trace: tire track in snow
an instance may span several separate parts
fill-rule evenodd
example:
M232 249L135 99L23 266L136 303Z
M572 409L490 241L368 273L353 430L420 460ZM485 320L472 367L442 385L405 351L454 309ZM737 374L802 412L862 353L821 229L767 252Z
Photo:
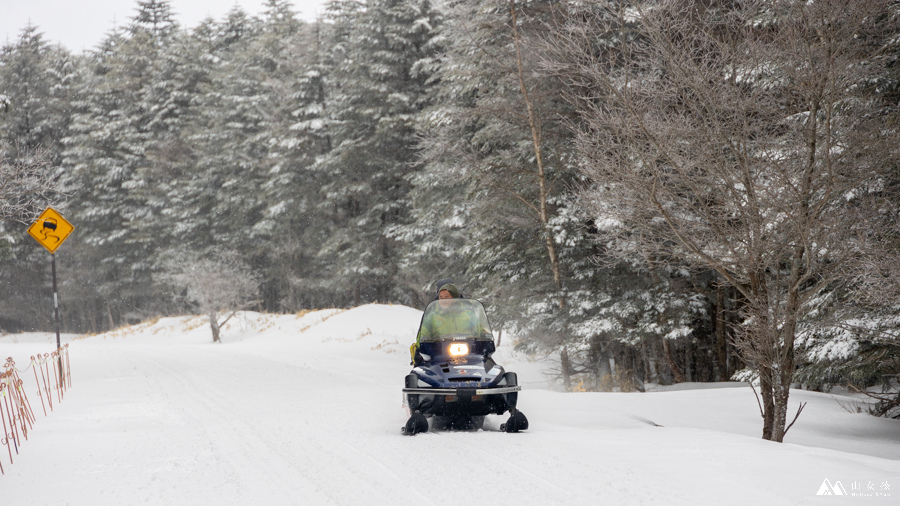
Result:
M528 470L509 459L500 456L495 453L487 451L483 448L464 441L461 437L452 437L453 442L459 446L464 446L482 453L489 458L507 466L514 468L525 475L530 479L543 483L546 487L554 489L570 497L574 496L570 491L551 482L544 477ZM525 434L511 435L498 431L498 437L522 437L527 435ZM452 433L453 436L457 436L457 433ZM462 431L460 435L465 434Z
M218 458L228 462L229 479L223 480L223 484L242 484L237 491L249 489L251 493L268 495L266 502L286 503L299 497L310 499L312 495L331 504L340 504L339 498L328 488L303 479L304 469L296 467L294 459L286 459L280 454L278 442L273 442L263 428L264 424L250 422L240 411L240 403L235 402L236 393L227 388L228 378L221 378L222 371L232 371L237 374L247 366L245 357L229 357L215 350L205 350L199 360L183 358L177 353L165 352L163 357L157 356L158 349L148 348L143 350L143 359L152 364L158 373L153 376L179 390L179 394L169 398L180 399L186 396L191 400L191 406L176 405L185 419L193 422L192 431L207 445L214 449ZM255 496L246 498L254 502L263 498ZM301 486L305 483L311 485L313 491Z
M399 385L385 383L382 364L353 363L354 376L372 378L368 381L346 382L346 363L342 373L332 360L322 360L309 353L302 364L291 358L294 352L285 348L274 354L248 348L210 345L169 347L131 346L120 348L129 361L140 361L157 391L171 393L166 400L188 428L172 445L185 447L202 456L199 465L218 466L223 480L213 484L198 484L227 503L264 501L275 504L311 503L324 504L452 504L489 495L499 497L529 497L539 502L554 502L562 498L569 504L589 504L581 487L578 494L559 484L572 483L565 466L551 462L543 476L523 467L522 462L547 462L546 458L566 458L557 450L547 451L548 439L501 433L429 433L414 437L400 436L399 423L384 424L384 419L395 419ZM484 473L491 477L478 486L470 480Z
M343 444L351 450L364 457L372 463L378 466L391 475L399 483L404 483L404 479L394 471L382 463L382 462L363 452L354 446L344 441ZM437 505L426 496L415 489L411 490L418 498L417 504L422 504Z
M277 496L292 499L275 503L290 503L316 495L320 504L358 504L364 498L395 504L436 504L410 486L408 461L397 458L389 445L394 439L375 432L378 426L368 426L361 433L353 418L336 412L342 402L332 397L342 397L347 392L325 392L310 399L290 397L292 384L329 384L329 371L300 366L293 362L256 354L233 354L247 351L227 349L204 351L195 356L151 349L143 350L141 359L152 365L155 377L164 378L168 388L178 388L176 399L190 398L192 406L177 406L183 417L199 427L193 432L216 447L216 455L229 461L233 479L243 483L268 483L264 488L284 491ZM375 404L362 394L353 407L367 413L395 411L385 405ZM236 404L231 392L257 392L255 398ZM244 475L247 468L260 468L266 471ZM228 448L221 445L222 439L237 447ZM298 388L300 395L310 389ZM237 372L223 376L228 370ZM282 409L272 405L285 404ZM260 409L268 404L269 411Z

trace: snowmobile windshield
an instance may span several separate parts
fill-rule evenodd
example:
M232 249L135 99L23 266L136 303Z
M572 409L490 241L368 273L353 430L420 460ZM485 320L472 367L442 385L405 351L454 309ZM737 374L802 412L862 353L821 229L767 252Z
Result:
M428 342L462 339L492 340L493 336L482 304L478 300L462 299L442 299L431 302L425 310L418 334L419 341Z

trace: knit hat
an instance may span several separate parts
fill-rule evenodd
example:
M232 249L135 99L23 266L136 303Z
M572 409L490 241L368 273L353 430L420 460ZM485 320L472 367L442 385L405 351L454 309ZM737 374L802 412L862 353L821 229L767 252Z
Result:
M459 298L460 294L459 290L455 284L450 283L446 283L439 288L438 293L443 292L441 291L447 290L453 298Z

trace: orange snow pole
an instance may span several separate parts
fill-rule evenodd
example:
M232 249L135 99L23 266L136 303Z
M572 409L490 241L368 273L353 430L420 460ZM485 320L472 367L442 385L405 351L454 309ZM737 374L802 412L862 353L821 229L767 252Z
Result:
M33 371L35 376L37 388L37 392L39 395L45 416L47 416L46 407L41 389L40 382L37 375L38 366L34 356L31 356L31 364L34 368Z
M0 423L3 431L0 435L0 444L7 446L7 451L11 465L13 461L13 449L18 456L18 447L23 437L26 441L35 422L35 415L27 395L26 389L12 358L8 358L0 371ZM30 366L35 368L34 375L45 417L47 413L44 397L45 393L51 409L53 409L50 379L50 367L54 369L53 379L58 399L62 399L66 386L71 384L68 378L69 364L68 345L54 352L32 356ZM0 464L0 474L6 473ZM66 368L57 370L57 364ZM37 369L42 372L39 379Z
M0 385L0 396L3 400L2 406L0 406L0 414L3 418L4 436L3 443L7 445L11 465L13 462L12 449L12 445L15 444L16 455L18 452L18 443L15 423L12 413L9 408L8 386L3 381ZM9 421L9 425L7 428L7 418Z
M14 462L13 461L9 438L12 432L7 428L6 415L3 409L4 406L0 402L0 419L2 419L3 432L3 436L0 440L1 443L7 446L9 455L10 463ZM6 395L5 391L6 387L5 383L0 382L0 399L5 399ZM2 471L2 467L0 467L0 471Z

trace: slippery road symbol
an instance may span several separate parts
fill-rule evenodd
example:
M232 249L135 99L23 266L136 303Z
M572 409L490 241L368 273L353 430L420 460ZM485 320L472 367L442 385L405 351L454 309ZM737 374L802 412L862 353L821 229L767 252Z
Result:
M43 225L41 229L38 233L42 235L46 241L55 241L54 244L58 244L61 240L55 234L57 227L56 220L52 218L48 218L43 221Z
M34 223L28 229L29 234L39 243L53 254L75 228L54 209L48 207Z

